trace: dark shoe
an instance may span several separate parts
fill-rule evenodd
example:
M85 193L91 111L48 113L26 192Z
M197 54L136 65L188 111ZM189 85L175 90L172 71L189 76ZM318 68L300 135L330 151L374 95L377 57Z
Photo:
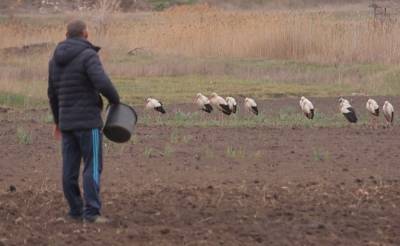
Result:
M83 221L83 217L80 215L75 215L67 214L66 218L68 218L66 219L72 221L77 222L81 222Z
M102 224L106 224L110 223L110 219L109 219L105 217L100 215L95 215L97 216L89 217L85 218L84 221L88 223Z

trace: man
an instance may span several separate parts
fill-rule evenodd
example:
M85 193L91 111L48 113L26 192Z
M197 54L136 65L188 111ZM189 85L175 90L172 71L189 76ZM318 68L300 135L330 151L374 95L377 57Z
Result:
M107 98L110 104L116 104L120 102L119 96L111 81L104 71L97 52L101 49L93 45L88 40L88 33L86 24L82 21L77 20L69 23L67 27L66 40L58 44L49 65L48 95L55 124L55 136L62 134L63 178L63 189L65 197L70 207L69 217L73 219L83 219L88 222L107 223L108 219L101 216L100 185L100 177L102 170L102 138L101 129L103 125L101 114L103 105L100 94ZM81 158L84 162L83 181L84 202L82 199L78 182Z

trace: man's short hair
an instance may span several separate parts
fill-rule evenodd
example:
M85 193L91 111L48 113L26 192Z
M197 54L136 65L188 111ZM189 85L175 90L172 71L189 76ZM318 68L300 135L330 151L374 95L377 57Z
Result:
M85 22L81 20L73 20L75 21L71 21L67 26L67 38L83 37L84 33L87 28L87 26Z

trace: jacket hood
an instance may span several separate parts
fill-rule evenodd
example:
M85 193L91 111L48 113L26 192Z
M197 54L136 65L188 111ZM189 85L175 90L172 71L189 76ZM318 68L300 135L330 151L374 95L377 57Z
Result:
M97 53L100 49L100 47L95 46L85 39L81 38L70 38L58 44L55 50L53 59L57 65L62 66L68 65L70 62L82 52L87 49L92 49L96 51Z

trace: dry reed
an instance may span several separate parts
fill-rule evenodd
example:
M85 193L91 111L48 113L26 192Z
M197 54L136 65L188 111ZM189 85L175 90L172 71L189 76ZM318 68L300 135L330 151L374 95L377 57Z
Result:
M134 14L103 14L108 12L103 8L114 8L110 6L102 6L98 12L80 16L90 21L94 27L94 40L103 43L111 50L121 50L125 52L137 47L145 47L158 54L191 56L222 57L258 57L272 59L282 59L299 60L322 63L347 63L356 62L367 63L371 62L396 63L400 60L400 45L397 41L400 36L400 23L394 17L381 21L375 21L367 15L351 13L345 18L339 18L335 12L299 11L288 12L224 11L212 8L207 5L187 6L176 7L162 13ZM17 19L11 20L3 20L0 26L0 33L5 34L0 41L0 48L39 42L57 42L63 38L63 25L73 14L53 22L40 21L42 17L32 22ZM101 24L97 23L101 17Z

